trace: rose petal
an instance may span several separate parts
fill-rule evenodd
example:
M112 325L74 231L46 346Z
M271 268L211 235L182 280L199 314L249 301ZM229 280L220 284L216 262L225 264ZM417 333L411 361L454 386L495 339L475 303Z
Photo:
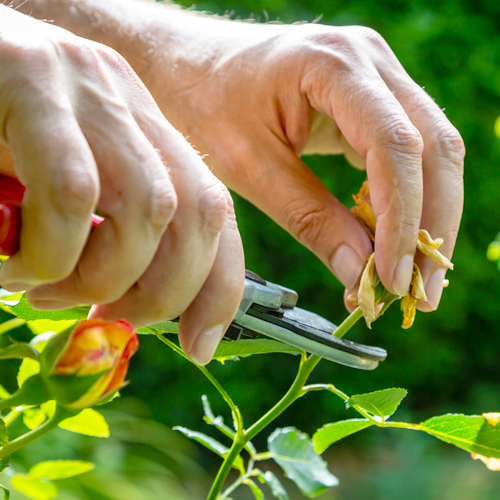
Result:
M358 294L358 302L368 327L371 328L371 324L375 319L376 316L375 311L375 293L373 284L375 275L375 257L373 252L368 258L367 263L361 276Z
M449 259L448 259L438 251L439 248L444 241L440 238L432 239L429 234L426 230L420 229L417 242L417 248L423 253L431 258L435 261L442 266L447 268L451 270L453 269L453 265Z

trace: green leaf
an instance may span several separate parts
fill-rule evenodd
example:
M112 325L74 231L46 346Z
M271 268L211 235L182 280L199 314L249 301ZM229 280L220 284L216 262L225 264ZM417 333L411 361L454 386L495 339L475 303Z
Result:
M213 358L222 363L237 357L245 357L257 354L280 353L284 353L296 355L299 355L303 352L299 349L277 341L269 339L262 339L244 339L236 341L224 341L220 342L214 354Z
M53 321L79 320L86 319L91 306L78 307L54 311L38 310L33 309L27 300L24 293L19 303L19 304L11 308L12 312L18 317L27 321L42 320L46 320L47 319Z
M21 343L16 343L2 349L0 349L0 359L10 359L29 358L37 361L39 355L38 351L29 344L20 342Z
M341 421L325 425L317 431L312 437L314 448L317 453L322 454L330 445L354 433L362 430L373 425L371 421L367 419L351 419L349 420Z
M139 333L154 334L154 330L161 333L171 333L178 334L178 322L174 321L166 321L164 322L158 323L150 325L149 326L137 329L138 334Z
M63 420L58 426L64 429L81 434L103 438L109 437L109 427L103 415L91 408L88 408L83 410L76 416Z
M245 484L249 487L253 494L256 500L265 500L264 494L260 488L259 488L255 482L250 479L246 479L242 482Z
M3 419L0 418L0 446L3 446L9 442L8 433L7 428Z
M420 430L428 433L441 440L454 445L467 451L477 453L487 457L500 458L500 425L494 426L490 425L482 416L468 416L460 414L450 414L442 416L434 417L429 419L419 425Z
M224 458L228 455L230 449L218 441L213 438L202 433L185 428L186 427L177 426L172 429L180 432L187 437L196 441L212 451L218 455ZM234 462L232 466L244 474L244 465L242 457L238 456Z
M257 476L261 483L265 483L271 490L273 496L279 500L289 500L288 494L283 486L279 480L273 472L269 471L263 473L259 470L257 468L254 472L256 476Z
M406 389L396 388L392 388L369 393L351 396L346 402L347 407L358 406L375 417L375 420L382 422L392 415L397 409L402 400L406 397L407 393Z
M206 395L202 395L202 401L204 413L204 420L207 424L212 425L225 435L233 440L236 433L234 429L226 425L222 416L215 417L213 413L208 399ZM245 448L251 455L258 454L254 446L251 441L247 441Z
M0 485L0 490L2 490L4 494L3 500L9 500L10 498L10 491L6 488L4 486Z
M11 483L14 487L16 489L28 497L34 500L50 500L56 498L58 494L58 488L53 483L38 479L34 479L21 475L16 475L11 478Z
M94 464L90 462L71 460L57 460L53 461L47 461L39 463L34 466L29 470L28 477L32 479L49 479L53 480L69 478L82 474L91 470L94 468Z
M2 301L7 299L12 300L20 300L23 294L23 292L12 292L4 289L0 287L0 297Z
M326 462L315 452L312 441L307 434L303 433L292 427L288 427L283 429L276 429L271 435L268 440L269 450L273 453L273 458L283 469L288 477L295 482L304 495L311 497L315 497L326 491L330 487L338 485L338 479L328 471Z
M0 446L4 446L4 445L8 444L9 440L8 435L8 431L6 426L4 420L0 418ZM9 464L9 456L0 459L0 472L2 472Z
M35 408L28 408L23 411L23 421L26 426L31 430L33 430L37 428L46 420L47 416L45 412L41 409Z
M111 370L107 370L100 373L78 376L77 374L63 375L59 375L57 374L46 378L46 384L50 391L51 399L55 399L62 406L70 405L76 402L88 392L94 384L98 382L104 376Z
M1 385L0 386L0 399L5 399L9 397L10 397L10 393Z
M205 422L216 427L227 436L233 438L235 434L235 430L226 425L221 415L216 417L213 413L208 399L206 395L202 395L202 401L204 413L204 418Z
M18 372L17 377L18 386L22 387L25 381L34 375L38 374L40 370L40 366L39 362L29 358L25 358L21 364Z
M56 333L60 333L69 328L73 327L77 322L76 320L67 320L54 321L46 319L39 319L41 320L29 321L28 320L27 325L34 335L39 335L51 331Z

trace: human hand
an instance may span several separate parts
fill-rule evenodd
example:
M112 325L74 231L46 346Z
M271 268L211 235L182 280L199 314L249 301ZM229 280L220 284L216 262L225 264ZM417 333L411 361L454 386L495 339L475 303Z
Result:
M244 268L242 249L229 194L183 137L169 124L140 80L121 56L107 47L78 37L62 29L30 18L0 5L0 171L17 177L26 188L22 206L22 224L19 252L2 264L0 275L2 286L13 291L27 290L28 300L37 308L54 309L94 303L90 317L110 320L125 318L138 326L180 317L179 334L181 345L190 357L202 365L209 361L217 344L236 312L243 292ZM97 208L107 219L91 231L91 215Z
M421 310L437 309L442 292L445 270L423 254L415 257L418 228L424 228L434 237L444 237L442 253L451 259L462 215L464 146L459 134L436 104L408 75L382 37L372 30L361 27L332 27L317 25L255 25L197 17L192 33L214 33L210 46L213 62L207 56L196 66L193 46L179 47L176 58L192 62L178 68L169 86L161 90L155 83L168 69L154 65L154 59L149 59L150 67L144 78L164 113L202 153L208 153L208 162L223 182L263 210L318 256L349 290L355 289L367 257L373 251L372 244L358 222L299 158L304 154L344 154L353 165L367 171L377 223L375 254L377 271L385 287L398 295L406 295L410 282L414 257L422 272L429 302L418 304Z

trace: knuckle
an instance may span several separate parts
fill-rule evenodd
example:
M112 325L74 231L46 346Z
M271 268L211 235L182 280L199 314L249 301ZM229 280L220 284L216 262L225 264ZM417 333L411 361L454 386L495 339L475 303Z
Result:
M466 151L463 139L457 129L450 124L446 124L441 126L436 127L434 134L434 140L437 148L440 155L451 160L453 165L461 170L463 167L463 163Z
M334 30L323 30L318 32L310 34L305 37L305 42L300 48L306 61L310 62L314 68L320 63L320 66L328 66L328 72L332 71L339 72L346 72L351 70L353 66L353 62L357 59L358 45L357 40L344 31Z
M57 50L55 45L46 42L36 46L22 47L11 47L9 54L11 62L16 63L19 68L24 72L31 73L35 70L52 70L57 60Z
M226 188L218 181L214 182L203 186L198 193L198 209L201 219L201 228L214 238L218 235L225 221L228 208L228 198L229 194Z
M55 178L51 185L52 195L57 207L61 212L71 216L89 216L97 203L100 190L97 178L87 169L62 169Z
M381 35L375 30L369 27L359 26L355 28L360 37L366 40L373 46L380 50L385 51L390 51L392 54L392 51L382 35Z
M380 132L380 141L382 145L398 152L412 156L421 156L423 153L424 145L422 137L417 129L412 124L401 119L395 119L381 128Z
M149 198L149 217L152 225L161 229L165 229L171 220L177 208L177 197L172 185L169 181L163 179L155 183L152 188L152 192Z
M329 219L329 215L326 207L308 202L296 202L287 210L286 228L299 242L309 247L314 246L321 236L327 225Z

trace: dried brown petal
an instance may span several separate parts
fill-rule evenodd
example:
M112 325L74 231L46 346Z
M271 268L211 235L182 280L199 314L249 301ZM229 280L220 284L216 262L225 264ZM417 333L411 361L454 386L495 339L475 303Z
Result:
M411 282L410 287L410 293L414 298L419 299L426 301L427 299L426 295L422 276L418 265L414 263L413 266L413 270Z
M403 318L402 329L408 329L413 325L416 313L416 309L415 304L416 306L417 299L411 296L410 292L401 299L401 309L403 313Z
M353 196L356 205L350 210L363 227L373 242L375 238L376 218L373 212L369 191L368 181L365 181L362 186L359 193Z
M443 242L443 239L440 238L432 239L429 234L426 230L420 229L417 242L417 248L423 253L431 258L435 261L442 266L452 270L454 265L443 255L438 251L439 248Z
M378 279L378 275L375 279L376 274L375 267L375 257L373 252L368 258L367 263L361 277L358 293L358 302L368 327L371 328L371 324L375 319L376 316L375 311L375 299L374 280Z

